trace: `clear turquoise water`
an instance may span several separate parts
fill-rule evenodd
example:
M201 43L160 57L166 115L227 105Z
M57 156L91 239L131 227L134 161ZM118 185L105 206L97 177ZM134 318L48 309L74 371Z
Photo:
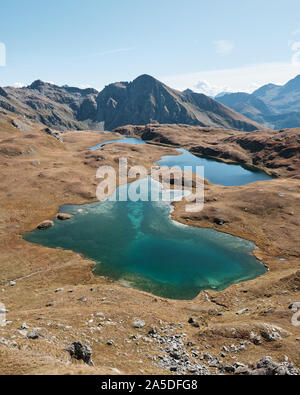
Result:
M256 245L246 240L212 230L184 226L175 222L170 219L170 204L163 202L120 202L107 201L81 206L63 206L60 211L72 214L73 218L67 221L54 220L55 226L45 231L36 230L25 235L24 240L50 247L58 247L79 252L96 262L95 273L112 279L155 295L173 299L193 299L204 289L221 290L234 283L255 278L265 273L267 268L251 254ZM130 184L135 188L150 180L145 180ZM152 188L160 188L160 184L153 182Z
M136 138L130 137L126 137L121 139L116 140L112 140L106 141L97 145L88 149L93 150L101 148L105 145L115 143L133 144L146 144L144 141Z
M272 179L272 177L263 172L250 170L235 164L229 164L214 160L196 156L183 149L179 149L177 150L183 154L176 156L164 156L156 163L161 166L172 167L178 166L182 169L186 166L193 166L193 173L200 173L196 171L196 166L204 166L204 177L214 184L226 186L236 186L248 184L258 181L264 181Z

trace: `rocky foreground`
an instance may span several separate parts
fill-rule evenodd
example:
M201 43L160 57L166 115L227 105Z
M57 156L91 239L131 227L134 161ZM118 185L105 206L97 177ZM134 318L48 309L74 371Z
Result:
M191 127L128 127L126 133L140 136L155 144L134 146L118 144L108 145L95 152L86 149L103 141L121 137L119 133L68 132L61 136L34 125L29 131L22 131L3 119L0 123L0 166L3 176L0 180L0 302L4 304L0 312L6 318L6 326L0 328L0 373L5 374L177 374L292 375L300 373L300 335L297 317L300 299L299 180L299 129L280 132L265 131L247 135L227 130L203 130ZM93 262L73 252L33 245L22 240L22 234L57 216L58 208L65 204L80 204L96 201L96 169L103 164L116 166L119 156L127 157L130 165L145 164L148 168L163 155L176 154L174 147L179 146L204 154L207 148L215 148L209 155L224 160L230 160L263 168L277 176L274 180L238 187L228 188L206 183L206 204L203 213L186 215L182 206L184 202L176 204L173 217L188 225L209 227L253 240L259 248L255 253L270 269L265 276L248 282L234 285L222 292L204 291L193 301L175 301L156 297L92 275ZM225 220L218 223L214 220L217 216Z

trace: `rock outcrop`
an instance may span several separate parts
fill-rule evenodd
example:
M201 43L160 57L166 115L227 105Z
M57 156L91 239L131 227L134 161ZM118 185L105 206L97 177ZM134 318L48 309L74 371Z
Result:
M257 363L256 367L251 369L247 366L241 366L234 370L235 375L250 375L271 376L275 376L298 375L299 373L298 369L295 368L292 363L288 362L277 363L269 356L265 356Z

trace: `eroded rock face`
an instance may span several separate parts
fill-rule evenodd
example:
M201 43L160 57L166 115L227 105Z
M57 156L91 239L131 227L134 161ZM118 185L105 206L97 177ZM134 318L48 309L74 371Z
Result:
M66 349L66 350L70 355L72 359L73 357L77 360L81 360L85 363L90 366L93 366L92 357L92 350L89 346L84 345L80 342L74 342L71 346Z

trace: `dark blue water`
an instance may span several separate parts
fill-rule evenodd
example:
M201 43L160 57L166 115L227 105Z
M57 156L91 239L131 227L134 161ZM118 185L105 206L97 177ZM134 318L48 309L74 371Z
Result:
M55 226L45 231L36 230L24 236L25 240L53 248L58 247L79 252L96 262L95 273L107 277L124 284L163 297L177 299L193 299L204 289L221 290L234 283L255 278L265 273L267 269L251 254L255 247L253 243L239 238L212 230L190 227L179 224L170 219L170 205L162 201L156 202L122 202L106 201L82 206L66 206L61 208L61 212L73 214L73 218L68 221L54 220ZM141 187L150 181L148 179L130 184L134 188ZM161 198L163 194L159 183L152 181L151 187L160 189ZM127 187L122 185L119 190ZM180 195L182 192L173 192Z
M146 144L144 141L136 138L130 137L126 137L118 140L114 140L106 141L88 149L93 150L101 148L105 145L115 143L133 144Z
M164 156L156 163L161 166L172 167L179 166L182 170L186 166L193 166L193 172L202 175L201 173L197 171L197 166L203 166L204 168L204 177L214 184L226 186L238 186L252 183L258 181L263 181L272 179L272 177L263 172L250 170L235 164L229 164L211 159L196 156L183 149L179 149L177 150L183 154L176 156Z

